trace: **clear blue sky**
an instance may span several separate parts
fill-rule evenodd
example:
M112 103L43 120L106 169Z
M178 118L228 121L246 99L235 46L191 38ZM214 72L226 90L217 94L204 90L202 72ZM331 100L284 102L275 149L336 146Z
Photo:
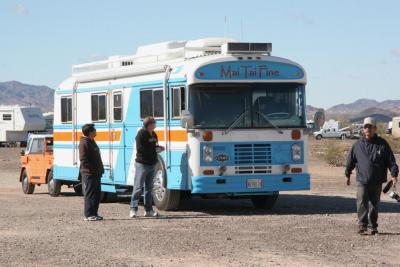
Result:
M243 41L269 41L273 43L273 55L286 57L302 64L307 71L309 80L307 98L308 104L321 107L327 107L341 103L348 103L360 98L373 98L378 100L393 99L400 99L400 1L339 0L333 1L302 0L304 1L262 0L240 1L236 0L168 1L122 1L82 0L78 1L44 0L17 1L1 0L0 5L0 81L16 80L26 83L45 85L55 88L64 79L70 75L71 65L104 58L111 55L122 54L133 54L138 45L170 40L181 40L215 36L224 36L224 16L228 17L228 36L241 39L241 21L243 21Z

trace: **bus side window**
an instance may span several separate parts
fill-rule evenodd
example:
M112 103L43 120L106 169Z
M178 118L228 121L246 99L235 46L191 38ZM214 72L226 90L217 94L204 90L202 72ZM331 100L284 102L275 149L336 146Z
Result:
M107 111L107 104L106 95L104 94L97 94L91 96L91 104L92 116L92 120L93 122L100 121L106 121L107 119L107 115L106 117Z
M186 109L185 104L185 87L175 87L177 88L173 88L173 118L179 118L181 115L181 111Z
M64 123L71 123L72 121L72 98L70 97L62 97L61 100L61 122Z
M113 120L116 121L122 121L122 93L120 92L115 92L113 96Z
M154 89L145 89L140 91L140 116L142 120L148 116L152 116L155 118L162 118L164 115L164 107L163 90L161 89L158 88Z

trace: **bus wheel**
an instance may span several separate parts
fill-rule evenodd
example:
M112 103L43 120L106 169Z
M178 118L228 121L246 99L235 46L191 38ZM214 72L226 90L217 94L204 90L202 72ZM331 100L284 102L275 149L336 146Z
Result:
M164 165L160 160L156 167L155 174L153 182L153 200L156 207L160 210L170 211L171 210L175 210L178 208L180 200L180 190L172 190L168 189L163 186L163 182L166 177L166 173L165 170Z
M34 184L29 183L27 175L25 169L22 174L22 184L21 182L23 192L26 194L32 194L34 192L35 186Z
M61 190L61 184L58 180L54 179L53 178L53 172L51 169L48 175L48 191L51 197L56 197L60 194Z
M322 135L317 135L316 138L317 140L321 140L322 139Z
M114 203L118 201L118 198L117 193L107 192L103 192L102 190L100 197L100 202L103 203Z
M253 196L251 199L252 202L254 207L257 209L264 209L268 210L272 208L276 202L278 198L279 194L279 192L275 192L271 195Z

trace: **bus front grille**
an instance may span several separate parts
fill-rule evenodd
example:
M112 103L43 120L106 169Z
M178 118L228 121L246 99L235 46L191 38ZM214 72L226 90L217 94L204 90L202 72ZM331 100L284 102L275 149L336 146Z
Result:
M272 167L269 165L265 165L263 166L235 166L235 174L268 174L272 172Z
M272 159L271 150L271 144L234 144L235 165L251 165L260 166L271 164L271 157Z

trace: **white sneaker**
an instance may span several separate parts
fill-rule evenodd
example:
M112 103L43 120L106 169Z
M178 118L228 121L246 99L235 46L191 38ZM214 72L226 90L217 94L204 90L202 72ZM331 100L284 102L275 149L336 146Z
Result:
M132 208L129 212L129 217L132 218L138 217L138 210L132 210Z
M144 216L147 217L158 217L159 215L156 211L152 210L150 211L145 211Z

